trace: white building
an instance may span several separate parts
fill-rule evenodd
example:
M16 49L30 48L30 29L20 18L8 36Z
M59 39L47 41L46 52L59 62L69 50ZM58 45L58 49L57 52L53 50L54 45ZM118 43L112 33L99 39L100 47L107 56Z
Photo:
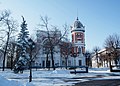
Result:
M70 53L72 54L68 56L67 62L67 66L84 66L86 65L84 53L85 53L85 36L84 31L85 33L85 28L82 24L78 19L79 18L77 18L74 23L72 27L71 25L72 42L71 42L73 45L73 47L71 51L73 51ZM43 66L41 67L46 67L48 64L51 68L52 64L51 56L49 53L48 55L43 51L45 51L43 47L41 46L48 40L47 37L48 33L47 32L42 30L38 30L37 33L37 42L41 44L39 46L42 48L39 50L39 54L37 56L37 60L35 61L36 65ZM55 46L55 51L57 52L54 52L54 62L55 66L65 66L65 58L63 58L60 52L60 48L59 46ZM61 35L61 33L59 30L56 36L57 36L58 39ZM51 38L54 32L52 31L50 31L50 34ZM47 58L48 56L48 63L46 63Z
M92 54L92 66L93 68L102 67L109 67L109 61L110 63L109 59L111 59L111 65L115 65L115 59L113 59L112 52L110 54L109 51L110 50L102 49L99 51L98 52L96 56L96 53ZM120 65L120 56L118 57L117 58L117 65ZM118 50L119 52L119 49ZM110 56L109 57L109 55L110 55Z

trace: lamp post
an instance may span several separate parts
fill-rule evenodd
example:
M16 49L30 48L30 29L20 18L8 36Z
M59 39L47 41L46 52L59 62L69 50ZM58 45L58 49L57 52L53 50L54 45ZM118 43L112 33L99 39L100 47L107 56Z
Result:
M90 54L91 53L87 52L83 55L86 57L86 66L89 67L91 66L91 61Z
M85 58L86 62L86 66L88 66L88 53L84 53Z
M30 71L29 82L33 81L32 80L32 50L34 49L35 45L35 44L32 39L29 39L28 42L30 49L30 55L29 68Z

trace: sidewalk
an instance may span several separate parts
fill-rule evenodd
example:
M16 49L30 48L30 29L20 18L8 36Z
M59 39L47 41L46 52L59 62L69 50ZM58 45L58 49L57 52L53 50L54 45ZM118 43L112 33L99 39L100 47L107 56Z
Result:
M120 79L109 79L105 80L95 80L83 82L77 83L74 85L72 86L120 86Z

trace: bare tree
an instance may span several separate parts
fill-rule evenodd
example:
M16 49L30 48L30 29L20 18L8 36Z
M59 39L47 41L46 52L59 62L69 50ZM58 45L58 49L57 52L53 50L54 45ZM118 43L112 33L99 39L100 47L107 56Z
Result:
M100 50L100 48L96 46L93 48L93 51L95 54L97 61L97 66L99 69L99 65L98 60L99 60L98 53Z
M2 31L1 29L3 25L1 24L3 24L3 20L9 17L10 13L10 11L6 10L5 10L1 12L0 15L0 28L1 26L0 30L0 34L1 32L0 37L0 43L1 41L0 47L2 47L5 41L4 40L4 39L6 35L3 36Z
M92 63L91 56L92 53L90 51L86 50L85 54L86 60L86 64L88 67L92 67Z
M32 52L32 60L35 61L35 59L37 59L37 57L36 57L39 53L41 48L41 45L38 43L37 42L34 42L35 43L35 46ZM34 40L33 40L34 41Z
M9 17L10 13L10 11L6 10L5 10L1 12L0 17L0 21L1 21ZM8 12L9 12L9 13L8 14Z
M16 41L13 39L14 40L10 39L7 50L7 55L6 53L7 61L7 67L10 67L12 71L12 68L13 70L15 56L13 56L17 54L15 54L16 52L15 53L16 49L15 51L16 44Z
M113 61L114 59L116 66L119 60L120 52L120 36L116 34L112 34L114 35L109 35L106 39L104 45L104 46L108 52L110 56L111 56L110 61L111 62L112 59ZM111 65L112 64L110 64L110 65Z
M61 42L60 47L61 51L60 49L61 54L65 59L65 66L67 70L67 63L68 57L71 53L72 47L72 43L68 42Z
M53 26L55 25L50 25L49 23L49 19L46 15L45 17L40 16L41 22L43 22L39 24L40 26L46 30L47 34L47 40L48 38L47 43L48 44L47 47L49 51L50 49L50 53L52 62L52 66L55 71L54 61L54 57L53 59L54 55L53 57L55 51L53 50L55 50L55 46L58 46L60 42L64 37L67 32L67 27L66 23L63 27L64 31L62 35L61 32L58 28L59 27Z
M104 45L104 47L110 48L113 49L111 48L116 49L120 47L120 36L116 34L112 34L114 35L109 35L106 39Z
M5 17L1 17L1 20L2 28L0 32L6 33L5 38L6 38L6 42L4 52L3 65L3 70L4 72L5 64L5 59L7 51L7 49L11 35L14 33L12 32L15 32L17 27L16 20L15 22L11 16L10 18L10 11L6 11L3 13L1 14Z

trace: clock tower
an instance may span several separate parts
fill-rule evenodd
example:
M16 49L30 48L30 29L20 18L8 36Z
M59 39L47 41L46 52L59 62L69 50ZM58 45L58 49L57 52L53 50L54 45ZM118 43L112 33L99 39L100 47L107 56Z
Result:
M76 58L77 57L82 59L78 59L82 62L79 63L78 61L78 64L83 65L85 64L85 59L84 55L85 51L85 26L83 26L83 24L79 21L78 16L74 23L72 27L71 25L71 29L72 41L73 46L72 50L72 54L76 54Z

